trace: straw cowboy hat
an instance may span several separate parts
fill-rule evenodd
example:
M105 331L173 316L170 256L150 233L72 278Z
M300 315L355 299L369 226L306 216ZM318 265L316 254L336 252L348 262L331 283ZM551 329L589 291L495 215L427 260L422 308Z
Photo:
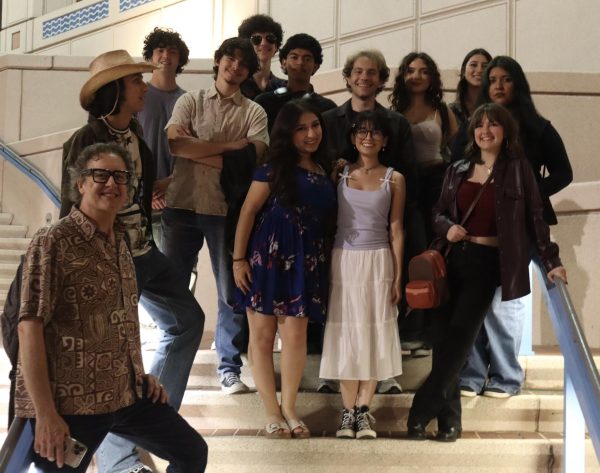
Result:
M92 75L83 86L80 92L80 103L83 109L88 110L95 97L95 93L103 86L118 79L132 74L150 72L159 68L149 63L143 62L135 63L127 51L123 50L114 50L100 55L91 62L89 67L89 71Z

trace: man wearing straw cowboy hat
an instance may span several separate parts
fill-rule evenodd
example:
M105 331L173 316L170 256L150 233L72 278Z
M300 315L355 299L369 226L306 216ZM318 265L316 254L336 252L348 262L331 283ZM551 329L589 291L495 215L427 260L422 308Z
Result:
M88 123L74 134L63 146L63 176L61 192L61 217L68 214L73 204L68 191L68 168L86 146L100 142L116 142L128 150L133 158L134 168L133 184L129 202L119 213L120 223L125 227L135 266L138 291L140 301L161 330L161 337L148 373L157 376L167 391L169 404L178 409L181 403L194 357L198 349L204 326L204 313L188 289L184 276L156 247L153 241L151 223L151 204L155 173L155 165L152 154L142 137L140 127L133 115L142 110L147 87L141 73L153 71L156 66L146 63L136 63L125 50L117 50L102 54L92 61L89 68L91 75L80 91L81 107L90 112ZM109 435L99 449L99 464L103 472L147 472L152 471L142 464L133 444Z

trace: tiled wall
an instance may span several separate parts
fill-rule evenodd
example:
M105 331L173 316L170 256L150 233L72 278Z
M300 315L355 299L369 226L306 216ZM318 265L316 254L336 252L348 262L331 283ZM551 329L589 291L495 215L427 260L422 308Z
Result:
M124 48L135 54L139 54L141 38L156 25L171 27L181 32L190 46L192 57L207 58L224 38L236 34L237 25L245 17L258 11L270 14L283 24L286 36L301 32L311 33L322 42L325 57L322 71L340 67L348 54L358 48L375 47L383 51L389 63L396 65L405 54L414 49L428 51L442 68L457 68L465 52L475 47L484 47L494 54L509 54L517 58L528 71L600 72L600 54L590 54L590 45L600 44L600 29L596 26L600 15L600 2L594 0L414 0L304 0L300 3L286 0L86 0L41 16L41 0L3 0L3 28L0 34L0 52L10 52L12 34L19 33L21 46L12 52L75 55L93 55L109 49Z

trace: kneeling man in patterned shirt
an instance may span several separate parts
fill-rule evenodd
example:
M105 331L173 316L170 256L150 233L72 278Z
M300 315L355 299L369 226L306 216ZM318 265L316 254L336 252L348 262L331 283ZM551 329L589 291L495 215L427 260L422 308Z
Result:
M125 235L116 222L117 212L128 202L133 165L129 153L119 145L100 143L85 148L70 170L71 190L76 203L68 215L52 226L40 230L34 237L27 251L24 265L18 330L20 347L16 394L16 415L28 419L35 434L32 457L38 472L58 471L67 462L74 466L80 460L70 458L69 453L87 451L78 465L68 471L85 472L95 451L107 433L111 432L127 439L170 462L169 472L204 472L207 459L207 445L200 435L167 403L168 393L155 377L143 371L137 305L138 299L134 266Z

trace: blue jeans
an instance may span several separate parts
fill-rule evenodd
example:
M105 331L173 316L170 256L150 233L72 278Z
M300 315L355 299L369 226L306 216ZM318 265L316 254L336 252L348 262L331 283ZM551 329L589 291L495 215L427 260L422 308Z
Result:
M198 350L204 327L204 313L187 287L185 279L172 262L155 247L143 255L134 258L138 290L141 295L140 302L161 330L159 344L148 372L158 377L167 391L170 405L178 411L181 404L194 358ZM99 447L97 456L100 473L117 473L126 472L141 464L134 444L110 433Z
M479 394L485 387L501 389L506 392L514 395L519 393L523 379L523 371L518 359L523 330L523 325L525 317L525 308L521 299L506 301L501 301L501 288L497 288L493 301L486 314L483 325L460 376L460 385L469 387Z
M64 467L60 470L55 463L40 457L31 450L30 455L36 465L34 471L55 473L62 472L85 473L94 453L107 433L112 432L137 443L150 452L170 462L168 473L204 472L206 467L208 448L203 438L168 404L152 403L148 398L136 400L134 404L112 413L95 415L67 415L63 417L69 428L71 437L87 446L88 450L78 468ZM35 431L35 419L30 419L32 430Z
M162 216L163 238L162 242L165 254L170 259L181 269L186 281L189 281L194 264L206 238L209 251L212 269L216 282L218 297L218 310L215 334L215 344L219 361L217 370L220 375L230 372L240 374L242 363L240 349L242 338L244 315L234 313L232 306L234 302L235 292L235 284L233 279L231 258L227 250L225 234L225 217L199 214L188 210L165 208Z

